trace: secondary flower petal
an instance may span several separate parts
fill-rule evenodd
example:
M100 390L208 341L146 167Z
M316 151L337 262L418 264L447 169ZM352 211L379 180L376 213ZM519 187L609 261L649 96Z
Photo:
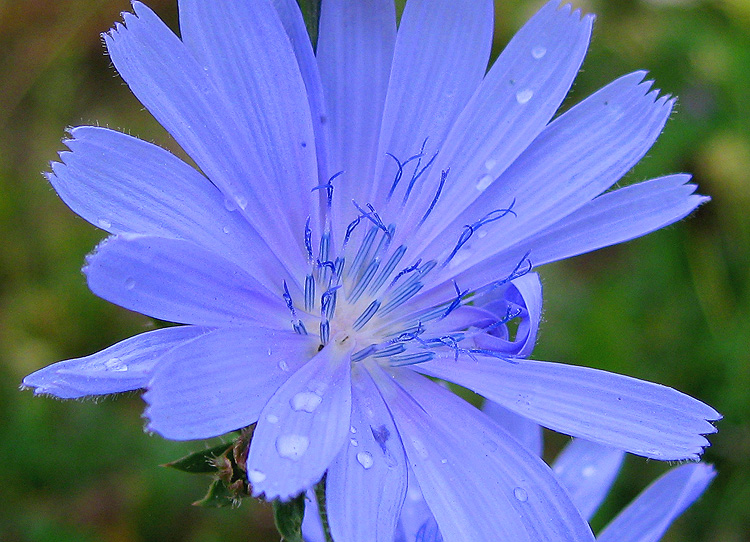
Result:
M400 169L396 160L403 163L413 156L423 154L419 167L426 166L438 150L456 117L461 112L483 78L489 57L493 27L493 2L489 0L411 0L406 4L399 26L379 141L375 179L394 179ZM370 202L380 209L393 192L393 210L397 213L401 203L414 187L420 189L420 184L410 174L403 178L397 188L388 182L374 182L370 188ZM401 233L408 234L405 228Z
M52 163L53 171L48 178L60 197L78 214L96 226L113 234L130 233L185 239L214 252L239 265L252 267L254 276L274 292L281 289L279 278L284 270L283 265L241 214L227 210L225 196L207 179L193 168L162 148L125 134L99 127L78 127L71 130L73 138L65 141L71 152L60 153L62 163Z
M68 399L129 391L145 387L149 380L157 363L170 350L207 333L211 329L195 326L178 326L146 332L127 339L89 356L57 362L27 376L23 381L23 386L32 387L35 394L52 395L59 398Z
M546 541L594 540L589 529L541 459L526 451L485 415L443 387L406 369L395 373L395 380L385 373L376 378L379 389L387 401L405 448L410 465L417 477L424 496L446 540L481 540ZM480 445L464 446L469 440Z
M265 406L258 421L247 460L248 478L253 487L253 496L265 495L266 500L276 499L287 500L310 488L319 481L344 444L350 429L351 399L351 375L350 352L334 338L326 347L308 361L283 384Z
M88 259L84 269L90 289L99 296L123 307L157 318L174 322L210 326L244 325L256 323L278 329L286 329L289 325L289 313L281 296L274 297L259 283L236 265L187 241L135 235L123 235L106 239Z
M332 539L350 542L393 542L398 518L406 493L407 465L402 444L388 409L374 384L361 367L354 367L360 373L353 379L352 392L352 418L349 438L328 470L326 482L326 499Z
M333 200L334 231L342 230L358 215L351 200L365 203L373 182L380 129L396 39L396 22L395 7L392 0L378 0L363 2L353 2L349 0L328 0L321 5L317 58L326 101L327 129L329 145L329 165L332 173L344 172L333 181L336 196Z
M582 439L573 439L556 458L552 465L553 471L560 482L565 488L584 519L590 520L608 493L621 467L625 452Z
M527 449L535 455L541 458L543 450L542 427L531 420L512 411L492 401L486 401L481 410L487 415Z
M291 156L276 156L274 161L262 152L272 141L258 142L248 131L244 112L223 93L221 85L193 56L190 50L143 4L134 1L135 15L124 13L125 26L119 25L110 33L104 36L108 51L116 68L136 96L196 162L209 179L224 193L235 208L244 215L284 262L289 270L304 272L304 225L306 216L313 215L311 190L317 183L312 130L306 101L291 104L288 110L274 108L274 120L264 119L262 125L272 125L286 117L297 118L305 140L294 131L289 134L297 148ZM280 192L278 186L290 186L277 179L277 174L289 174L294 181L294 199ZM280 29L286 48L291 48L284 32ZM281 26L274 10L270 10L277 25ZM280 183L276 188L269 185L275 178ZM300 160L299 166L290 164L290 160ZM303 85L297 70L297 84ZM287 57L294 60L290 50ZM260 111L252 110L259 115L265 115ZM299 250L288 250L293 245Z
M251 424L256 421L261 410L276 391L317 349L317 343L309 336L299 335L290 331L278 331L260 327L239 327L215 330L172 350L161 358L159 366L148 383L148 390L143 396L148 405L145 415L149 420L148 429L170 439L184 440L214 437Z
M462 385L544 426L554 430L655 459L666 460L697 459L709 442L701 435L716 432L709 420L718 420L721 416L709 406L671 388L616 374L584 367L528 360L505 361L480 355L454 357L451 352L437 359L414 367L418 371Z
M682 465L671 470L656 481L642 493L601 532L597 540L601 542L657 542L676 518L701 495L716 474L711 466L699 463Z

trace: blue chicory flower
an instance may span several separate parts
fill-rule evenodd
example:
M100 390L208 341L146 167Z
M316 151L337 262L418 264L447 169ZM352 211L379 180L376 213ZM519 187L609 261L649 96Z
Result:
M653 145L675 102L652 88L642 71L620 78L552 121L584 58L593 19L553 0L528 22L486 72L493 27L492 0L409 0L397 28L393 0L326 0L322 6L317 54L313 50L294 0L180 0L180 39L139 1L104 38L111 60L132 91L194 161L197 169L153 144L101 127L76 127L48 178L62 199L79 215L111 234L88 259L84 271L92 292L129 310L184 325L143 333L88 357L60 362L29 375L23 382L37 392L67 399L146 388L148 429L171 439L203 439L257 423L246 464L254 495L286 500L313 486L327 473L328 513L336 540L391 540L406 492L407 467L412 469L446 540L592 540L590 530L547 466L484 414L426 376L456 382L546 427L658 460L697 459L718 415L713 409L672 389L594 369L528 360L541 310L541 284L531 268L643 235L682 218L705 201L683 173L608 191ZM512 337L505 324L514 317L522 322Z
M716 474L712 466L701 463L687 463L671 469L656 480L604 527L596 538L597 542L658 542L675 519L701 496ZM572 439L557 457L552 465L555 474L579 510L583 518L588 521L592 518L611 488L621 467L624 456L623 451L581 439ZM443 542L443 538L434 517L427 506L417 481L411 475L405 503L394 542ZM483 410L512 436L535 452L541 453L541 428L532 422L494 403L487 402ZM319 518L313 513L305 515L304 529L306 542L323 542ZM314 503L310 503L311 512L315 512Z

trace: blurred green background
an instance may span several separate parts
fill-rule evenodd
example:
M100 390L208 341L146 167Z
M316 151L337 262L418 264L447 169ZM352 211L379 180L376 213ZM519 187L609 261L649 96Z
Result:
M85 355L156 325L151 320L111 305L89 294L79 270L85 256L104 235L66 209L40 174L61 149L65 126L96 124L120 129L175 150L174 142L129 93L104 56L100 37L129 5L127 0L0 0L0 541L200 542L277 540L267 506L248 498L238 510L191 508L209 482L157 466L204 446L203 442L176 443L143 433L142 402L137 394L93 401L61 402L17 390L23 376L53 361ZM720 471L706 495L670 529L665 541L746 541L750 530L750 265L750 2L743 0L688 1L576 0L574 5L598 14L592 47L565 108L620 75L636 69L648 68L658 87L681 98L661 139L625 183L673 172L692 172L701 190L714 200L682 223L636 241L542 269L546 292L545 319L535 357L603 368L669 385L710 403L725 416L704 457ZM630 456L615 489L593 524L597 528L668 466ZM542 2L507 0L497 3L496 48L498 50ZM152 0L148 2L173 28L177 28L175 0ZM554 434L548 441L550 454L566 440Z

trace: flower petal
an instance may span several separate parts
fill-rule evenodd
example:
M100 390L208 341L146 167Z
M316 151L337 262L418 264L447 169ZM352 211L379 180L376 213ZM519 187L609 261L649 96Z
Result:
M402 370L389 375L382 373L374 378L390 409L405 448L409 462L416 475L424 496L446 540L480 540L547 541L593 540L590 530L548 468L540 459L524 449L485 415L443 387L409 370Z
M552 0L545 5L514 37L491 68L477 91L456 121L445 141L426 189L420 195L421 201L415 205L424 210L434 196L441 171L450 169L444 189L424 227L425 242L436 236L474 200L488 198L482 192L511 165L542 131L562 102L579 70L589 43L594 15L581 16L580 11L573 12L569 4L560 8L560 0ZM511 204L512 197L493 201L491 210ZM484 213L458 225L472 223L482 217Z
M480 296L477 302L483 308L493 313L496 319L501 321L510 317L521 319L518 326L514 340L496 336L491 333L479 335L474 340L478 347L500 352L504 352L511 356L526 357L530 355L535 345L542 311L542 285L537 273L528 273L503 286L490 291L488 300L484 296Z
M329 165L332 173L344 172L336 181L333 201L335 222L333 231L342 231L358 214L351 200L364 203L374 179L374 171L384 104L390 74L396 36L396 18L393 0L372 0L365 2L353 2L349 0L328 0L321 5L317 58L326 101L327 127L329 146Z
M304 542L326 542L320 517L315 494L313 490L308 490L306 495L305 510L302 526L302 533Z
M564 218L589 202L617 181L640 160L659 135L671 111L673 102L666 96L657 99L658 91L650 91L651 82L642 83L645 73L637 72L616 80L553 121L497 180L446 228L446 233L458 240L465 229L465 224L474 224L474 231L481 229L485 236L472 235L451 260L445 272L458 273L504 251L515 243L521 243L546 227ZM499 209L510 209L506 216L482 225L482 219ZM431 258L446 250L444 242L436 239L427 253Z
M327 152L328 145L325 135L325 126L327 117L321 79L311 41L301 12L298 3L294 0L271 0L286 31L296 57L300 72L306 88L311 120L315 136L315 146L317 155L318 171L318 178L321 182L328 179ZM320 192L322 198L324 193Z
M683 174L667 176L633 185L604 194L556 224L537 234L533 242L532 259L541 265L642 236L683 218L710 199L693 193L697 186L688 183L690 176Z
M690 175L678 174L643 182L603 194L572 214L533 236L453 277L427 289L410 302L417 306L437 304L455 296L453 281L469 291L497 281L505 282L505 277L526 269L532 264L536 267L639 237L682 219L709 198L693 194L696 185L686 184Z
M684 465L674 468L658 479L643 492L601 532L597 540L601 542L657 542L676 518L700 496L710 483L716 473L710 465L698 463Z
M539 457L542 457L543 447L543 441L542 428L528 418L520 415L492 401L485 401L482 411L520 443L529 451Z
M307 216L314 215L316 196L309 191L317 185L314 142L304 87L288 40L275 11L269 6L270 17L253 21L246 29L256 40L269 39L260 49L277 53L282 61L279 65L266 66L258 73L283 86L279 90L259 80L256 95L245 87L236 91L242 93L243 101L237 104L231 102L237 94L227 94L227 79L215 77L215 70L222 64L199 63L188 48L143 3L133 2L136 15L124 13L125 26L119 25L104 37L110 56L118 71L136 96L187 152L211 181L234 203L294 275L302 275L306 269L304 241L304 225ZM212 14L206 13L209 29L217 30ZM230 41L222 46L238 45L240 52L247 43L243 40L241 46ZM230 3L255 6L266 2ZM245 108L251 98L262 100ZM278 71L278 81L268 70ZM258 132L250 132L249 126L255 127Z
M714 426L706 420L720 420L720 415L708 405L668 387L616 374L584 367L528 360L501 360L480 355L455 357L450 351L432 361L414 366L417 371L462 385L548 428L651 458L662 460L697 459L709 442L701 435L716 432Z
M250 425L256 421L261 410L276 391L316 350L317 342L311 336L299 335L291 331L277 331L255 326L220 329L211 332L172 350L162 358L148 385L144 398L148 405L145 414L149 420L148 429L170 439L179 440L210 438Z
M71 151L61 153L62 163L53 163L49 180L62 199L78 214L96 226L114 234L129 233L184 239L210 250L239 265L252 268L253 275L268 287L278 291L282 287L278 277L285 275L283 265L241 214L227 210L224 195L196 170L162 148L122 133L98 127L78 127L71 130L73 138L65 142Z
M287 500L310 488L319 481L344 444L350 429L351 395L350 352L338 344L335 337L317 355L307 362L285 382L268 402L261 414L254 434L247 461L249 480L253 487L253 496L265 495L265 500Z
M234 264L187 241L128 234L109 238L100 244L96 251L88 257L84 269L90 289L97 295L111 302L152 317L173 322L211 326L243 325L256 323L279 329L289 328L289 312L281 296L274 297L258 282Z
M621 450L616 449L582 439L573 439L556 458L552 466L556 477L565 488L584 519L590 520L608 493L620 469L625 453Z
M485 73L490 52L493 26L493 2L489 0L410 0L406 5L400 21L384 112L377 155L378 162L369 200L380 211L392 189L391 182L380 182L386 179L394 179L399 169L396 162L387 153L402 162L419 153L424 141L422 166L426 165L441 146L450 127L480 83ZM393 194L394 210L398 211L410 184L409 179L405 177ZM404 176L411 177L411 168Z
M357 367L352 382L352 415L349 439L328 470L326 482L326 498L332 538L352 542L393 542L395 530L406 492L407 470L403 447L389 411L374 384L364 369Z
M50 395L64 399L69 399L128 391L145 387L161 357L172 349L207 333L210 329L193 326L178 326L146 332L127 339L94 354L85 357L57 362L27 376L23 381L23 386L33 387L35 395L41 394Z

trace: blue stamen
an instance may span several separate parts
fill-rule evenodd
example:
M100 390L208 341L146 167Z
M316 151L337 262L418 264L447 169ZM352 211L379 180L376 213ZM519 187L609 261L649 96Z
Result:
M348 297L349 303L355 303L361 296L367 286L375 275L379 266L380 261L376 258L370 262L362 275L357 281L353 289Z
M310 226L310 217L308 216L306 221L305 228L304 239L305 245L307 252L308 257L308 261L310 264L313 260L312 240L311 242L312 232Z
M402 244L390 258L378 277L372 284L369 290L369 294L373 294L379 290L398 264L406 251L406 247Z
M354 330L358 331L367 324L376 313L380 307L380 302L375 299L355 321L352 326Z
M353 261L349 270L348 274L355 277L358 273L360 268L368 256L373 243L378 232L378 227L373 227L367 232Z
M398 279L407 274L411 273L417 269L421 263L422 259L418 259L415 263L399 272L394 278L391 282L390 286L392 287L398 280Z
M398 367L418 364L428 362L435 358L435 352L417 352L401 355L390 357L390 365L394 367Z
M446 180L448 174L451 168L447 168L441 172L441 178L439 186L433 199L430 205L418 224L419 227L424 223L434 208L440 196Z
M480 228L485 225L500 219L510 214L517 216L517 214L512 210L516 200L514 199L509 208L494 210L487 214L478 221L470 225L464 225L464 229L461 234L457 243L450 254L442 264L443 267L449 263L460 249L464 246L475 232Z
M418 161L411 179L403 198L402 202L402 206L406 204L414 186L416 182L423 174L433 163L437 157L438 153L436 152L428 162L425 166L420 169L421 161L423 154L424 147L427 141L425 138L422 148L422 154Z
M369 212L365 211L356 201L352 200L352 202L356 208L360 211L362 218L365 218L372 222L376 227L383 231L386 235L390 237L391 233L387 227L386 227L381 218L370 203L367 204L367 208L369 209Z
M343 247L346 247L352 234L361 221L361 216L359 216L348 225L343 242Z
M389 313L412 297L423 287L422 283L416 281L414 282L406 283L397 289L392 298L386 303L381 312L384 315Z
M335 311L337 293L336 295L337 290L341 287L341 285L337 285L330 288L323 293L321 297L321 314L323 319L331 320Z
M315 281L314 277L310 274L306 275L305 284L304 294L305 300L305 310L309 312L314 308L315 302Z
M310 191L313 191L322 189L326 189L327 201L327 205L329 209L332 205L333 192L334 188L332 181L344 173L344 171L342 170L330 177L327 183L322 184L315 187Z
M322 320L320 324L320 333L321 343L324 344L328 343L330 332L330 325L328 320Z
M375 345L371 345L367 347L352 354L351 359L352 362L357 362L362 360L366 358L372 354L377 351L377 347Z
M447 317L450 313L461 305L462 300L463 296L467 294L468 290L462 292L454 279L453 281L454 288L456 292L456 296L440 318L441 319Z
M391 344L383 348L378 350L376 353L372 354L372 357L377 358L387 357L398 354L402 353L406 350L406 346L401 343L394 343L396 344Z

